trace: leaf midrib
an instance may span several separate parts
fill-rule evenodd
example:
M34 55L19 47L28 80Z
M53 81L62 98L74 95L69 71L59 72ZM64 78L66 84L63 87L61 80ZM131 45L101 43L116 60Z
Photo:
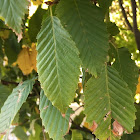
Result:
M61 98L60 100L62 108L63 106L63 105L61 94L59 93L62 93L62 89L60 87L61 83L60 85L60 80L58 78L59 73L58 70L58 65L56 57L57 56L56 47L56 40L54 28L54 20L53 22L54 17L51 15L50 14L52 24L53 38L54 44L54 48L55 56L54 54L56 66L57 76L57 78L59 90L58 94ZM63 110L65 110L64 107Z
M88 36L84 27L85 27L84 23L82 21L81 15L80 14L78 5L76 1L77 0L74 0L74 3L79 17L80 21L81 25L80 23L81 27L81 29L84 31L82 31L85 37L86 43L87 41L87 45L86 48L87 46L89 50L91 49L89 43L89 41L87 37ZM90 52L90 56L92 56L92 53L91 52L93 51L88 51Z
M108 78L107 65L105 65L105 72L106 84L107 91L109 102L109 108L110 110L108 111L111 111L111 101L110 97L108 84L109 82L108 83ZM111 137L111 131L109 131L110 135ZM110 114L111 116L112 111ZM110 118L110 120L111 120L111 119ZM110 123L111 125L111 122Z

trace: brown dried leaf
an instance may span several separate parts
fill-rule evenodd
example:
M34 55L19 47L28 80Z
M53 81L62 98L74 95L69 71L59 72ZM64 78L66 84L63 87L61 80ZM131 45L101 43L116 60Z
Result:
M116 119L113 123L113 130L112 131L115 136L122 136L124 129L118 122Z
M18 38L17 37L18 43L19 43L23 37L21 32L20 34L16 34Z
M95 131L98 126L98 125L94 120L92 126L88 125L90 124L86 122L84 122L84 127L85 127L92 131L93 133Z
M93 131L91 132L94 132L98 126L98 124L94 121L93 120L93 125L89 128Z

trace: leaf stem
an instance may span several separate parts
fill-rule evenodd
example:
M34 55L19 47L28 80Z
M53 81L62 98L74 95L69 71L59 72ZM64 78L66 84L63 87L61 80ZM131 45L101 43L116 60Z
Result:
M53 16L52 11L52 6L50 4L49 8L50 6L50 16L52 17Z

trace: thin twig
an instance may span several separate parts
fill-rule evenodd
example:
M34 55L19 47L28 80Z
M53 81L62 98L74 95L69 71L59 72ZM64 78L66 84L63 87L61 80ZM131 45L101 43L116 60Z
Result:
M0 30L10 30L12 29L6 28L0 28Z
M83 126L84 127L82 127L78 125L70 118L72 124L74 125L75 129L77 129L91 134L91 136L92 134L95 139L95 135L93 134L92 133L90 130Z
M119 4L122 11L123 16L127 25L129 29L133 32L133 29L129 21L128 22L127 16L125 10L123 6L123 4L122 0L119 0Z
M133 15L133 30L135 37L136 42L138 50L140 50L140 31L138 30L137 21L137 15L136 6L137 8L136 1L135 0L131 0L132 11Z
M19 83L13 81L9 81L1 80L1 83L4 85L10 85L8 84L18 85Z
M76 110L75 108L74 112L78 111L82 106L83 108L83 105L79 106Z

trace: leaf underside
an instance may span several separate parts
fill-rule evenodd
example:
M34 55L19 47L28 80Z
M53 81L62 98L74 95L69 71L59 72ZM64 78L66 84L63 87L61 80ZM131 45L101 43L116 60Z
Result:
M0 0L0 17L3 17L5 21L5 25L6 24L15 31L16 34L21 34L22 30L21 32L22 26L21 27L22 23L22 20L27 12L28 10L29 1L27 0Z
M76 46L77 46L80 52L80 57L82 61L84 69L85 68L86 70L88 67L88 71L92 74L96 76L100 72L107 57L107 52L109 47L108 42L108 38L106 26L104 22L104 17L100 9L92 4L89 0L61 0L56 8L56 15L58 16L62 23L64 27L68 30L71 35L73 40L76 42Z
M112 132L112 122L110 121L116 120L122 125L127 132L132 132L135 124L135 112L134 101L131 90L130 91L126 83L122 80L117 71L113 68L109 66L108 67L106 66L101 75L96 79L97 78L92 78L87 82L87 86L85 90L85 113L87 117L87 121L92 124L94 120L96 122L98 126L96 130L95 129L95 134L99 139L104 140L105 140L110 137L112 139L117 139L120 137L115 137Z
M53 106L51 102L48 100L43 91L41 91L40 102L39 108L40 110L40 116L42 120L43 125L45 126L45 130L48 132L49 136L55 140L62 140L64 135L68 132L69 128L69 119L71 111L71 109L68 109L68 110L65 115L65 117L62 117L61 113L57 108Z
M13 121L14 118L18 111L21 107L22 105L26 100L33 87L34 81L35 80L28 80L24 82L23 83L18 85L17 87L13 89L12 93L8 97L3 106L1 109L0 120L0 133L4 134L5 133L6 133L10 126L12 121Z
M55 107L57 107L60 111L64 113L67 109L69 104L71 103L74 98L75 94L75 90L77 87L78 79L80 72L80 70L79 70L81 62L78 56L79 54L78 50L75 46L75 43L71 40L70 36L62 26L59 19L58 18L53 16L49 16L43 23L41 30L38 35L37 37L38 41L37 52L38 50L37 61L37 69L39 76L39 80L41 84L42 89L43 89L45 94Z

